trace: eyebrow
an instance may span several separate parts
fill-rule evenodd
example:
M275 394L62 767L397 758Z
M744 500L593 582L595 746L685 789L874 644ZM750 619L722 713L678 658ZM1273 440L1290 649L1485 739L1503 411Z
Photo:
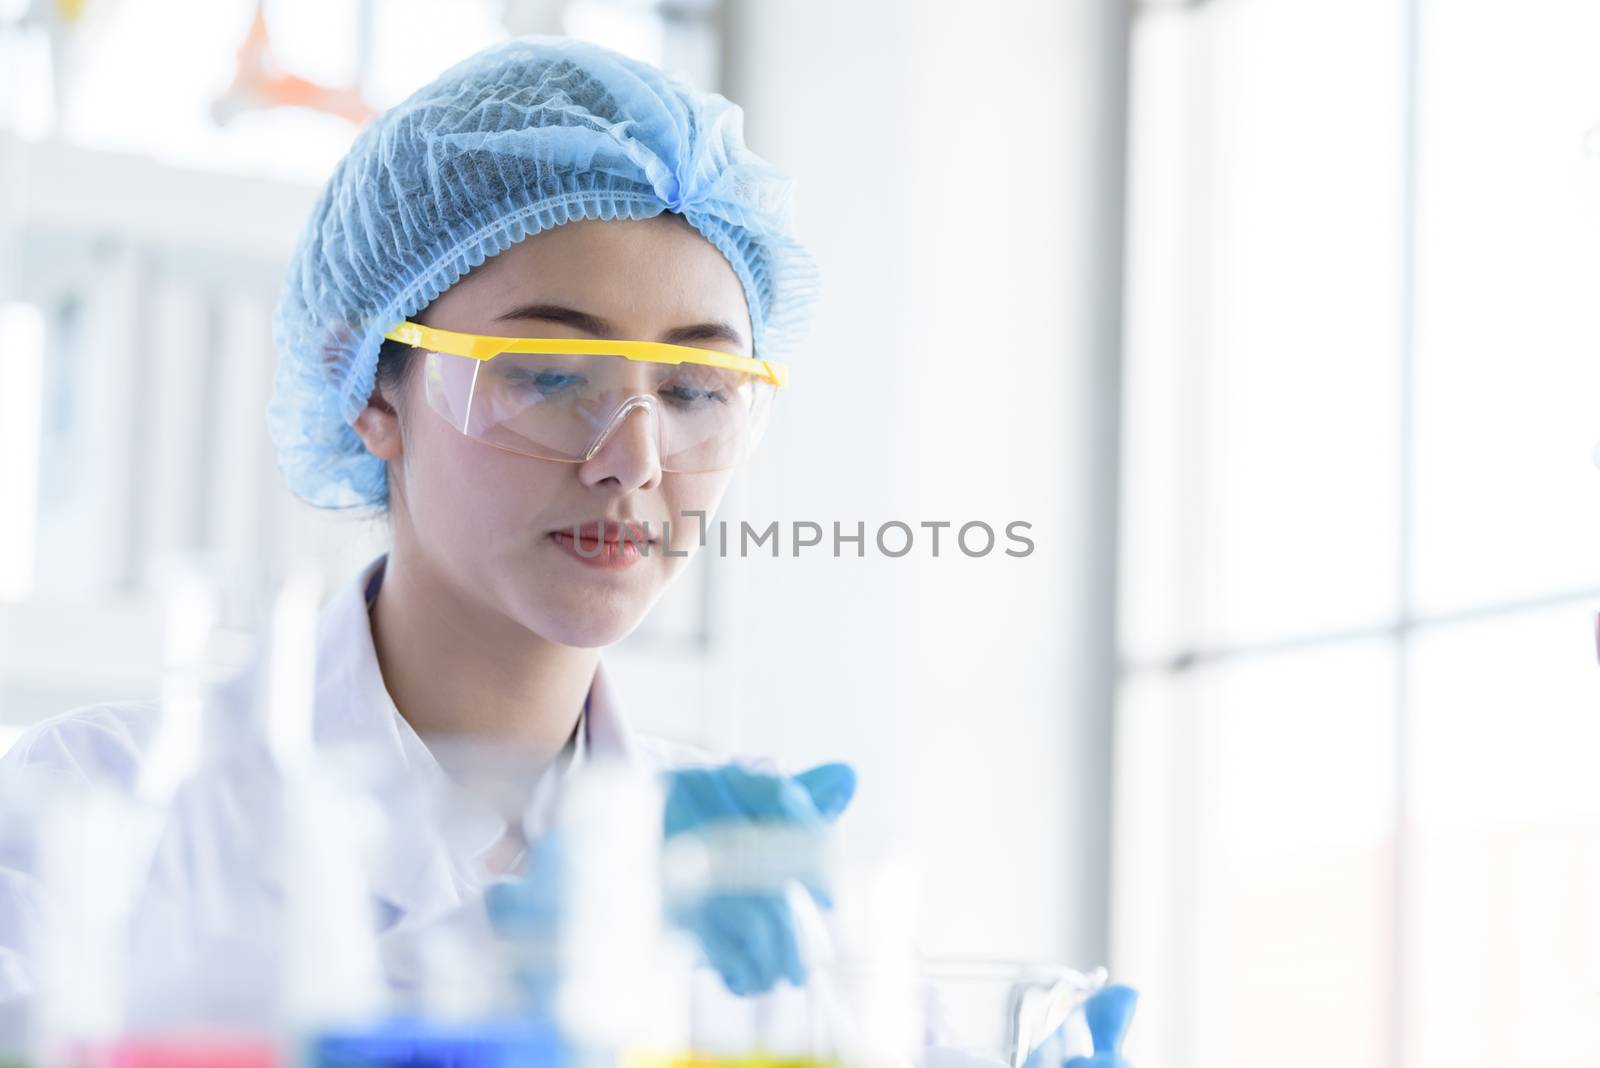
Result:
M495 321L528 320L540 320L561 323L590 334L598 338L613 338L615 334L612 325L604 318L559 304L536 303L514 308L498 316ZM732 326L722 321L713 320L674 328L664 333L659 340L669 344L686 344L713 341L726 341L742 349L745 344L742 334Z

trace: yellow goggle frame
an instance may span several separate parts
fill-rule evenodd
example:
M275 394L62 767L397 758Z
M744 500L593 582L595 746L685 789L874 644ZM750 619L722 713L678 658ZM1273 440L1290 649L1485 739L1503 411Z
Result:
M637 361L667 364L691 363L748 373L778 389L788 384L788 368L781 363L718 351L658 342L594 339L559 339L487 336L432 328L407 320L385 333L384 338L423 349L486 361L504 353L567 355L611 355Z

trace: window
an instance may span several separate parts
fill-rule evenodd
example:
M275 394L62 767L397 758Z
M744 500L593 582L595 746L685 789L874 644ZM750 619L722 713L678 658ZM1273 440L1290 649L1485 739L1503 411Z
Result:
M147 156L190 170L257 174L320 186L359 129L359 109L384 110L467 55L516 33L563 33L597 42L657 64L680 68L703 84L715 85L714 0L671 6L642 0L570 0L533 4L511 0L451 0L446 18L436 0L127 0L118 4L85 4L77 16L42 14L36 26L0 36L0 67L17 71L16 107L0 109L0 126L35 138L54 128L77 146ZM301 79L297 91L266 84L277 79ZM260 106L312 98L311 106ZM67 13L80 5L51 5Z
M1125 436L1115 964L1145 994L1128 1052L1135 1062L1180 1066L1593 1064L1600 1055L1600 738L1592 611L1600 601L1600 477L1588 460L1600 419L1600 167L1589 133L1600 123L1600 8L1548 0L1463 4L1432 0L1210 0L1139 16L1133 61Z

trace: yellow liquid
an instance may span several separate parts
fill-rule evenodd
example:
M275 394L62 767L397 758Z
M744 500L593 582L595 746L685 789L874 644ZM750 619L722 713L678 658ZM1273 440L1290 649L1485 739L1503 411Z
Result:
M756 1052L745 1054L721 1054L688 1052L668 1054L643 1052L628 1052L619 1057L619 1068L845 1068L838 1059L825 1057L789 1056Z

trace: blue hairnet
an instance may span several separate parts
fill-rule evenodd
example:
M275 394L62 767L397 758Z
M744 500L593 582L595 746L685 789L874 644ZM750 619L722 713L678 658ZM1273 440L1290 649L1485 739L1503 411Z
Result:
M318 507L382 505L388 500L384 463L366 450L352 425L372 394L382 333L421 310L472 268L532 234L577 219L646 218L677 211L728 259L745 290L757 357L781 358L801 334L818 290L818 272L809 252L791 236L793 181L743 144L743 110L718 94L702 92L646 63L590 43L558 36L528 36L491 47L454 66L363 130L322 191L293 256L273 325L279 360L267 419L281 469L295 495Z

